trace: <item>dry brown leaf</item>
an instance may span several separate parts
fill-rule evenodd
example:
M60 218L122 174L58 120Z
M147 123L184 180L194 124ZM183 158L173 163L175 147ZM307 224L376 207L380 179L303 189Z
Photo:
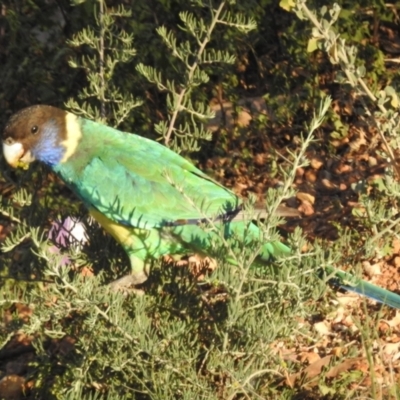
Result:
M360 357L356 357L358 358L354 358L346 359L338 365L334 366L327 372L325 376L329 378L334 378L345 372L355 369L359 369L360 365L365 362L365 359Z
M247 127L250 123L252 119L252 117L251 115L248 111L244 110L240 110L238 114L236 122L238 126L243 127Z
M304 175L307 182L311 183L315 183L317 180L317 175L316 171L312 169L308 169L307 171L306 169L305 175Z
M358 138L357 138L353 140L349 143L349 147L355 152L359 151L361 147L367 144L367 142L365 138L365 132L362 130L358 130Z
M356 325L354 323L353 319L351 315L348 315L340 322L344 325L348 327L356 327Z
M32 315L33 311L28 305L20 303L16 303L15 305L19 318L25 322L28 322L31 315Z
M353 169L351 165L340 163L342 164L337 165L335 169L336 174L345 174L351 172Z
M304 363L305 362L309 362L307 363L312 364L316 362L321 359L321 358L318 353L312 351L310 352L304 352L300 353L300 361Z
M80 272L83 277L90 277L94 276L94 273L91 267L86 267L86 266L82 268Z
M0 225L0 242L3 241L12 230L12 226L10 225Z
M287 384L293 387L297 379L303 376L308 380L310 380L316 377L321 374L323 368L330 364L332 359L333 355L329 355L315 362L307 367L302 371L298 373L287 376ZM359 357L357 358L353 358L347 359L335 366L334 366L326 372L325 376L329 378L334 378L338 377L342 373L355 369L361 370L366 362L364 358ZM312 386L317 385L317 381L308 384Z
M18 345L23 345L25 346L31 344L33 337L31 336L29 336L23 333L20 333L16 335L10 343L15 343L15 347L20 346Z
M301 205L298 207L298 211L306 216L310 216L314 214L314 209L312 205L312 204L307 201L302 201Z
M322 185L326 188L329 189L337 189L337 185L334 184L334 183L329 180L325 178L321 180Z
M335 347L331 350L330 354L334 356L338 357L342 354L343 350L341 347Z
M296 177L303 177L305 173L305 169L302 167L300 167L296 169L295 173Z
M323 161L322 163L321 159L317 158L312 158L310 161L310 163L311 167L317 170L321 168L323 165Z
M255 155L253 159L255 165L261 167L266 164L267 156L265 153L259 153Z
M320 359L312 364L308 366L302 371L298 373L290 375L287 378L287 382L292 388L294 385L296 380L303 375L304 376L308 379L311 379L319 375L322 371L322 369L330 363L333 356L330 355Z
M303 202L305 201L311 204L314 204L315 202L315 197L312 195L308 193L302 192L298 192L296 195L296 196L299 200Z

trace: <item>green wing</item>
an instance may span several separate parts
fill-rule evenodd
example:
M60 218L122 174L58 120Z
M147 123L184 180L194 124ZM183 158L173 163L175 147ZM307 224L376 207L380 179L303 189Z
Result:
M182 157L156 142L131 134L127 134L106 126L87 120L82 120L83 138L78 151L63 165L56 167L65 181L69 183L87 205L94 207L109 218L124 225L147 229L162 227L179 221L203 219L207 216L212 217L234 210L239 206L239 199L230 191L211 179Z

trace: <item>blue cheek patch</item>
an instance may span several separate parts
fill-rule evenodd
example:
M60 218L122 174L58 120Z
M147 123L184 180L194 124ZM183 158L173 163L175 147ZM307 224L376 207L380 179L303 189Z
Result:
M51 166L55 165L59 163L63 157L65 150L64 146L60 144L60 141L58 135L58 129L54 121L49 121L44 127L42 133L41 139L31 151L35 159L39 160Z

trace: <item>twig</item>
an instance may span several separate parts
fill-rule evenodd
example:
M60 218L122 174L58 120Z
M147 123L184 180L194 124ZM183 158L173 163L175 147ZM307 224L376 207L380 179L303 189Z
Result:
M226 1L222 1L215 13L206 34L204 39L201 44L198 50L193 64L189 67L189 71L188 75L187 82L190 83L194 75L194 73L200 62L201 58L206 46L210 40L212 32L219 21L219 17L225 5ZM169 125L168 130L165 136L165 144L168 145L171 137L178 114L181 111L183 99L186 93L189 89L188 85L181 90L176 101L175 109L172 114Z

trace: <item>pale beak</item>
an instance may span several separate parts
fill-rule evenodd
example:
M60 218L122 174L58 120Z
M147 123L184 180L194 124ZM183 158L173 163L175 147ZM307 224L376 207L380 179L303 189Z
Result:
M25 152L23 147L21 143L17 142L9 144L3 142L3 153L6 160L9 165L15 168L20 167L26 169L28 168L28 164L35 160L30 151Z

